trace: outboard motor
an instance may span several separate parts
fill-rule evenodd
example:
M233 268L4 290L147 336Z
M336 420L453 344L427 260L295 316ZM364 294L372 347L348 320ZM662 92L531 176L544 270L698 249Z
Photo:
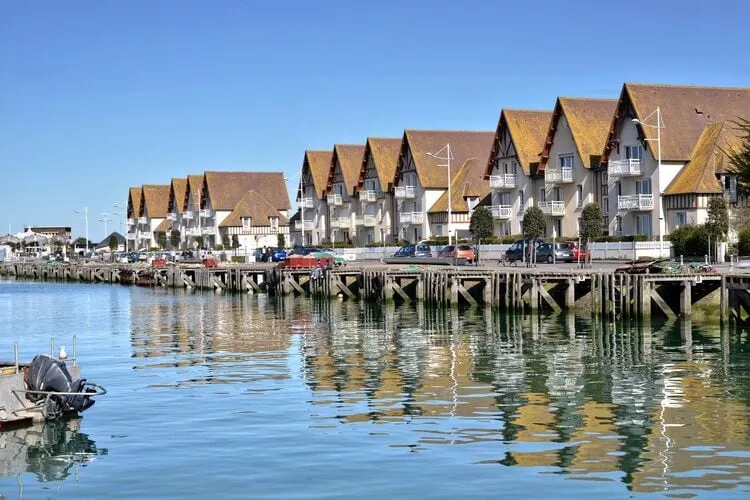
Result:
M73 410L81 412L91 407L96 402L84 393L96 391L90 389L84 390L86 383L86 379L73 380L66 367L65 363L56 358L46 354L40 354L33 359L26 372L25 380L28 391L46 391L53 394L41 394L27 391L27 399L36 402L49 398L46 406L43 410L47 419L55 419L66 411ZM55 392L68 393L80 393L76 395L64 394L54 394Z

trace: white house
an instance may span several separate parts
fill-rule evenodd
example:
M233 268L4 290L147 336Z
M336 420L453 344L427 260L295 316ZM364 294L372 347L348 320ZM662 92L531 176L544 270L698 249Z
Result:
M159 246L158 236L154 233L167 218L167 210L169 197L170 185L166 184L164 185L143 185L140 200L140 208L138 214L138 231L136 249L141 250L146 250Z
M197 175L188 175L182 202L182 212L180 218L180 231L183 236L184 248L191 249L197 245L197 238L202 236L200 212L200 206L201 194L203 183L203 174ZM203 247L205 249L205 241Z
M263 196L253 189L245 193L235 205L233 209L219 225L219 230L222 240L227 248L234 248L234 243L248 255L257 248L277 246L279 234L283 235L286 244L289 240L289 219Z
M549 127L552 111L502 109L484 176L492 191L491 208L494 221L495 234L500 235L522 234L522 224L523 216L527 208L533 205L537 185L541 186L543 182L538 181L537 172L540 156Z
M669 193L678 196L673 198L669 209L673 221L665 222L664 193L689 161L704 131L709 135L702 139L708 143L697 150L703 154L713 141L712 137L721 131L707 130L707 126L726 120L731 122L739 117L750 117L750 88L728 88L625 83L623 87L610 127L608 138L601 159L601 165L607 171L608 203L603 204L604 210L608 209L608 227L611 235L643 235L650 238L664 237L670 228L685 223L684 217L694 216L696 224L702 219L695 203L703 204L697 197L678 197L689 193L683 192L687 183L681 181L673 186ZM701 181L692 186L696 188L706 183Z
M540 159L540 170L544 172L544 186L540 187L536 204L547 217L546 236L573 237L578 236L581 213L585 204L597 202L600 185L597 181L599 177L596 173L617 102L613 99L599 99L559 97L555 106Z
M393 234L395 211L395 201L393 195L392 185L398 161L402 140L398 138L368 138L366 143L360 171L357 189L357 194L359 202L359 211L356 217L358 243L362 245L372 243L393 242Z
M431 212L429 219L427 213L446 191L454 176L461 172L468 162L483 162L489 153L494 136L494 132L462 131L429 131L405 130L393 184L398 216L396 239L411 241L417 241L435 236L449 236L448 229L464 222L465 215L458 211L453 215L449 226L447 204L445 211L440 210ZM483 173L479 171L474 174L481 178Z
M301 177L297 192L297 199L299 216L295 215L291 235L292 245L320 245L326 237L328 229L327 223L328 219L328 207L326 193L333 151L326 151L306 150L301 171Z
M329 212L330 228L329 239L333 242L348 242L357 240L356 235L356 220L359 209L359 201L355 195L365 147L364 145L348 145L336 144L333 149L326 190L326 196Z
M126 221L127 225L126 234L126 249L132 251L137 250L138 236L140 225L139 219L142 191L142 186L138 187L133 187L129 188L127 207L126 211L127 215Z
M175 230L179 232L180 236L179 248L185 248L186 241L183 226L182 216L184 211L185 192L187 188L187 178L171 178L168 204L167 223L167 235L168 247L172 249L171 238L171 232Z

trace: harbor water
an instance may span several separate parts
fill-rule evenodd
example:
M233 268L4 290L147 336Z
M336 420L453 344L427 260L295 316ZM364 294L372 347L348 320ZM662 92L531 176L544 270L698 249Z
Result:
M457 309L257 295L227 295L158 288L0 280L0 359L13 359L13 342L19 342L22 360L64 344L70 354L74 334L83 376L110 391L79 419L0 433L0 498L297 498L588 498L673 497L748 498L750 494L750 339L747 333L720 329L715 323L656 322L651 325L601 322L568 315L549 317L503 315L484 308Z

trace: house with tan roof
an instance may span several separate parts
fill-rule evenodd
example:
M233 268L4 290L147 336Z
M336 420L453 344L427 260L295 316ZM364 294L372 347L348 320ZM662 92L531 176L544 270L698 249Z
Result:
M231 239L227 239L228 232L220 230L221 224L228 216L234 212L237 205L248 192L253 190L262 195L284 218L288 217L291 206L283 172L218 172L208 171L204 173L200 202L200 230L207 248L213 248L218 245L231 246Z
M203 184L203 173L196 175L188 175L182 202L182 210L179 229L181 233L181 237L185 248L191 249L196 247L197 238L202 235L201 228L201 220L199 216L201 195ZM203 248L206 248L204 241Z
M168 247L172 249L171 238L171 232L177 230L180 235L180 242L176 248L185 248L185 241L184 234L181 227L182 223L182 216L184 204L185 191L187 188L187 178L172 178L170 184L167 219L168 226L167 229L167 237Z
M357 240L360 245L372 243L394 243L393 234L395 211L395 201L393 195L392 185L399 157L402 138L368 138L365 145L357 187L357 194L359 202L359 211L356 216Z
M589 203L598 202L602 191L599 177L596 173L617 102L613 99L599 99L559 97L556 102L540 159L540 171L544 172L544 186L539 188L539 194L536 203L546 216L547 221L546 236L578 237L581 214L584 206Z
M495 234L501 235L522 234L521 222L526 209L533 204L537 185L541 186L542 182L537 182L540 157L552 116L552 111L546 111L503 109L500 115L491 151L486 166L484 179L488 181L492 191L491 208L494 221Z
M446 197L445 208L439 207L428 216L428 212L448 190L449 182L452 188L454 179L463 172L472 183L474 174L481 180L484 172L473 167L478 162L484 162L491 148L495 132L473 131L429 131L405 130L393 183L398 215L397 234L395 238L414 242L434 236L448 236L448 202ZM452 236L460 236L456 232L468 230L467 214L459 210L452 212L454 196L451 204L452 219L450 225L453 231ZM473 190L467 188L458 195L465 196L469 214L479 201ZM440 160L430 154L445 157L445 146L450 144L451 160Z
M161 223L167 221L167 212L170 188L169 184L163 185L143 185L140 203L138 236L136 245L138 250L159 247L160 238L158 233L164 233L166 226Z
M292 245L320 245L328 233L328 206L326 195L333 151L306 150L300 175L300 181L297 191L297 197L299 218L295 213L291 236Z
M126 246L127 250L138 250L137 242L140 223L139 217L141 202L142 190L142 186L129 188L128 198L126 212L126 221L127 225L126 238Z
M330 231L327 238L333 242L347 242L356 240L356 228L355 224L359 203L355 195L365 147L364 145L347 145L335 144L333 150L326 191L326 197L329 209Z
M644 235L648 237L662 237L668 233L668 228L684 223L682 217L696 216L696 224L700 218L698 213L686 207L687 199L674 198L670 210L673 220L664 222L666 190L671 185L670 195L684 195L685 177L675 185L673 182L682 169L690 162L693 154L705 156L718 129L706 130L708 126L724 121L731 121L739 117L750 117L750 88L730 88L624 83L601 158L601 167L606 169L608 181L609 203L602 206L608 210L609 233L615 235ZM704 190L706 176L703 181L698 181L691 187ZM703 162L699 158L694 168L700 170L696 165Z
M289 231L290 227L287 215L278 209L262 195L254 190L248 190L235 205L233 209L219 225L219 230L221 241L226 242L225 246L241 248L247 253L257 248L266 247L276 247L279 233L284 235L285 242L289 242Z
M744 197L738 191L737 176L726 154L738 146L740 140L734 125L728 122L720 121L706 126L691 153L690 160L679 172L663 192L665 216L666 233L685 225L695 225L704 224L708 218L708 205L710 198L724 195L732 208Z

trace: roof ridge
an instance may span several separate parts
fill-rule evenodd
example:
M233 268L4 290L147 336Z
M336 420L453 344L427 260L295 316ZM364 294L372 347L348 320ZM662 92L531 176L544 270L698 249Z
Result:
M750 91L750 87L728 86L699 85L686 84L675 84L653 83L629 82L625 82L624 85L637 86L649 86L653 87L676 88L688 88L711 89L738 90L746 90Z

